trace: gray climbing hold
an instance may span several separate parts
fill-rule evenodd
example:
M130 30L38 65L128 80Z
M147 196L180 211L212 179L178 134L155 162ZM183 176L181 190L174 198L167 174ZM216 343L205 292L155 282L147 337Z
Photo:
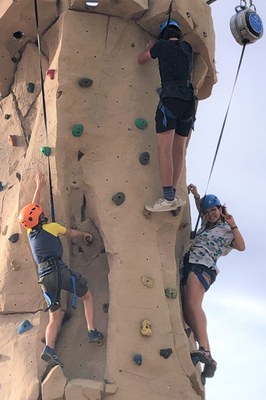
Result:
M16 178L20 181L21 181L21 175L18 171L16 174Z
M165 288L165 293L166 297L170 298L171 299L175 299L177 296L177 289L173 288L167 288L166 290Z
M78 151L77 160L80 161L80 160L84 155L84 153L80 151Z
M93 80L89 78L83 78L79 79L79 82L78 82L80 86L86 88L90 87L93 83Z
M166 359L168 359L172 353L172 349L171 348L167 348L165 349L160 349L160 356L161 356Z
M142 364L142 355L140 353L136 353L132 358L132 359L135 363L136 364L139 366Z
M185 334L186 332L187 337L190 337L192 331L191 328L189 328L189 327L185 329Z
M35 88L35 84L31 82L27 84L27 89L28 93L33 93Z
M103 311L104 313L108 313L109 307L109 303L106 303L102 305Z
M112 201L118 206L120 206L125 200L125 194L122 192L117 192L116 194L112 196Z
M19 264L16 260L12 260L10 264L11 267L13 271L16 271L20 269L20 265Z
M8 239L11 243L16 243L19 239L19 233L14 233L16 234L12 234Z
M147 165L149 163L150 159L150 154L148 152L144 152L140 154L139 158L139 162L143 165Z

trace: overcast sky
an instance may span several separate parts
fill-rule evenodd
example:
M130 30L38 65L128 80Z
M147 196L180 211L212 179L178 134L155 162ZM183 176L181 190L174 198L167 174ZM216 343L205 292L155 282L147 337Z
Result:
M219 260L218 266L221 271L215 283L206 295L204 305L208 321L208 330L213 356L218 361L218 368L215 377L206 381L206 400L266 400L265 384L266 338L266 262L264 256L266 245L266 218L265 214L266 192L265 184L266 140L265 118L266 114L266 35L259 40L247 46L219 152L208 191L218 196L222 203L226 203L228 210L234 217L245 239L247 248L245 252L232 251L228 256ZM214 88L210 98L200 102L198 110L195 131L190 142L187 157L187 182L196 184L200 193L204 194L215 150L232 89L242 49L231 34L229 22L241 0L218 0L211 5L216 35L216 65L218 73L218 81ZM266 28L266 0L257 0L253 2ZM195 224L195 213L193 213L193 223ZM195 205L191 200L192 211Z

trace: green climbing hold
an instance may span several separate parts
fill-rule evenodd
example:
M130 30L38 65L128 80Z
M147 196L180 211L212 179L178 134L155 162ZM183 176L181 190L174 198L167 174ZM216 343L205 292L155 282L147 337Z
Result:
M142 118L137 118L135 121L135 126L139 129L143 130L147 128L148 126L148 121Z
M51 152L51 148L47 146L42 146L40 150L42 151L40 152L46 156L50 156Z
M170 298L171 299L175 299L177 296L177 289L173 288L167 288L166 290L165 288L165 293L166 297Z
M82 124L75 124L74 126L73 124L72 131L73 136L78 137L80 137L82 135L84 128Z

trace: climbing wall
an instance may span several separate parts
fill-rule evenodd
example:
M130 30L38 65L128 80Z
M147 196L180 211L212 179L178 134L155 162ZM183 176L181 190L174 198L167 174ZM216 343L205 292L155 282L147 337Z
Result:
M143 398L195 400L205 397L199 369L194 367L190 359L190 351L193 341L187 337L182 317L179 295L177 266L188 243L190 223L188 207L183 207L178 216L167 213L151 216L143 214L143 206L161 195L154 129L154 113L158 100L157 90L160 84L156 60L144 66L137 65L137 56L157 34L160 23L166 19L169 1L152 2L149 8L146 0L102 1L98 8L85 8L83 1L42 1L40 12L42 39L42 61L47 109L48 141L44 132L38 51L32 1L21 0L11 4L6 0L0 8L0 22L5 28L0 50L5 66L0 72L2 97L0 104L1 154L0 177L1 181L0 262L0 325L4 333L0 338L1 400L67 399L101 399L108 395L115 400ZM65 261L86 277L95 299L96 326L107 334L107 340L102 347L87 344L82 303L63 325L55 348L64 363L64 370L58 367L51 370L39 359L47 318L35 268L24 231L20 228L17 218L19 209L30 200L35 186L34 177L37 170L47 174L47 156L50 152L57 221L68 226L93 233L95 238L92 246L64 241ZM179 20L186 39L191 42L195 51L193 81L200 99L208 97L216 80L214 64L214 37L210 8L203 0L177 1L173 2L172 18ZM49 191L47 186L42 197L42 203L49 216ZM180 191L186 194L185 167ZM19 15L15 32L11 15ZM71 297L65 300L70 310Z

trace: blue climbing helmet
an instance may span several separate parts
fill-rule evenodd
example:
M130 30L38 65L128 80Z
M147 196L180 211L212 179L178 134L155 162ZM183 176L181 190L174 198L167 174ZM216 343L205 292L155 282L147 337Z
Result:
M200 204L200 209L203 213L208 209L214 207L219 207L221 206L221 202L220 201L216 196L212 194L207 194L209 195L204 196L201 201Z
M160 34L162 33L167 26L174 26L178 29L181 30L180 27L179 23L175 20L171 19L169 21L167 20L163 22L160 26Z

